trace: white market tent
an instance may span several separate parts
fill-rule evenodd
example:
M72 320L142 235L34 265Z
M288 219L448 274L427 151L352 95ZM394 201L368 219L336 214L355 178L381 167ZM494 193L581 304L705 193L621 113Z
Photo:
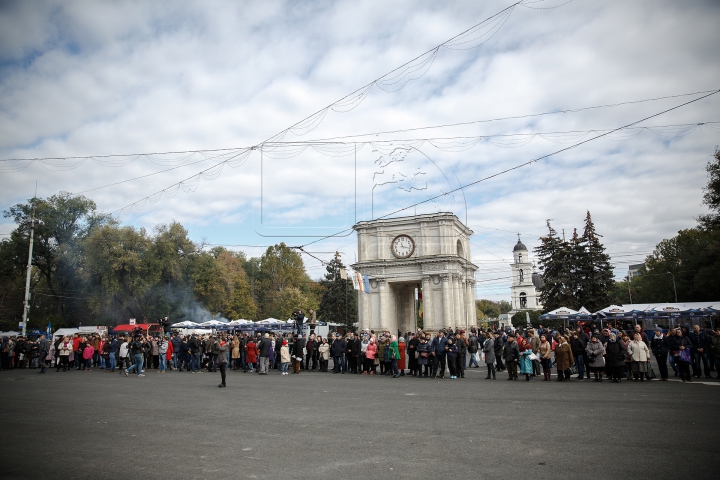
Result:
M219 320L209 320L199 324L200 327L215 327L227 325L227 323L218 321Z
M7 336L8 337L15 337L20 335L20 333L15 331L10 331L6 332L0 332L0 338L3 337Z
M271 317L261 321L257 322L257 324L261 324L265 325L269 324L273 324L284 323L279 320Z
M173 328L191 328L196 327L200 324L190 321L184 321L182 322L176 323L171 325L170 327Z
M236 326L248 324L253 323L253 322L248 320L242 319L239 319L231 321L225 325L230 326Z
M53 333L53 337L55 338L61 336L71 336L79 332L79 328L60 328Z

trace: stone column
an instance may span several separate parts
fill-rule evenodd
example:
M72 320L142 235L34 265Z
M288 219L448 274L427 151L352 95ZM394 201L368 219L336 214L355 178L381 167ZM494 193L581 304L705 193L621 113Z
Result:
M379 309L380 317L376 322L377 326L376 333L380 330L385 330L390 328L390 309L392 308L391 303L388 281L378 278L376 281L378 285L379 295L379 303L380 307Z
M477 323L475 306L474 291L475 280L468 278L465 283L466 285L465 291L466 293L466 303L468 307L468 313L467 317L468 327L476 326Z
M434 319L432 314L433 310L432 295L431 286L432 284L430 275L423 275L422 278L423 310L423 329L426 331L430 331L433 326L434 328Z
M446 326L450 325L452 318L453 311L452 306L453 299L452 286L452 276L448 274L441 275L442 287L443 311L443 318L441 322L437 322L438 327L441 325Z
M459 275L453 275L453 310L454 308L453 317L453 326L464 328L465 307L462 301L463 292L461 286L462 277Z

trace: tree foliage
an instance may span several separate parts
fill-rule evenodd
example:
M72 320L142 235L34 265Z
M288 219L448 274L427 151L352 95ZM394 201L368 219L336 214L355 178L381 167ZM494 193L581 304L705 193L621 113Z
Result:
M540 298L547 312L562 307L578 309L584 306L591 311L596 311L608 305L610 294L614 290L613 270L608 257L597 233L589 211L586 216L583 233L580 237L575 229L569 241L559 237L548 221L547 225L549 232L547 236L541 237L541 244L534 250L538 256L544 284L540 291Z
M318 318L326 322L340 323L351 329L357 321L357 310L358 294L354 289L352 281L347 279L342 279L340 275L340 270L345 268L343 264L339 258L335 258L326 265L326 273L324 277L320 282L321 286L324 287L318 310Z
M28 247L29 220L34 217L43 221L45 225L35 229L30 326L41 327L49 320L56 326L126 323L130 317L140 322L152 322L167 315L172 321L203 320L213 317L258 319L267 317L286 318L293 310L317 308L322 287L310 279L299 254L283 244L271 246L260 258L247 258L244 253L217 247L208 250L190 240L187 230L177 222L158 225L150 233L144 229L121 225L105 215L98 213L94 202L84 197L61 193L46 199L34 198L5 210L5 216L14 220L19 225L0 245L0 328L17 327L17 319L21 318Z

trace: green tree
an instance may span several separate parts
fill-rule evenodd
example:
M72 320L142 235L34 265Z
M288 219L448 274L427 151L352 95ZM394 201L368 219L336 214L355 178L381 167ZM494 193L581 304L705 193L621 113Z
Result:
M102 317L110 317L116 323L125 323L128 318L135 318L143 322L148 321L152 316L148 308L152 290L160 278L160 271L154 267L151 250L151 240L143 229L136 229L130 226L120 227L113 225L107 225L94 230L83 244L85 260L83 273L86 277L88 304L93 314Z
M77 244L99 226L109 223L110 219L107 215L99 214L93 201L83 196L74 196L65 191L45 199L34 197L24 204L18 204L3 212L4 216L13 220L19 226L12 232L8 242L3 242L2 260L6 271L10 271L12 275L24 277L29 247L29 223L32 218L40 219L45 225L35 229L33 255L32 263L38 274L33 276L33 288L38 297L44 297L46 309L41 313L58 317L83 316L83 304L77 283L82 259L78 256Z
M677 236L663 240L657 245L653 253L646 258L645 265L640 271L640 275L631 281L639 290L637 303L658 302L674 302L676 289L679 302L697 301L709 301L720 297L720 229L705 230L698 227L679 231ZM675 281L675 289L673 285L673 277Z
M703 203L710 208L711 212L707 214L700 215L698 218L700 228L707 230L715 230L720 228L720 149L716 148L712 160L707 163L706 168L709 179L707 184L703 189Z
M313 298L305 293L299 288L295 286L288 286L274 293L269 299L271 300L269 309L267 311L267 316L283 320L289 319L293 311L300 309L306 312L311 309L318 309L317 301Z
M549 231L548 235L540 238L541 244L534 250L538 257L539 267L542 272L544 285L540 290L540 298L547 312L563 306L573 308L575 301L575 297L572 285L572 272L573 266L570 261L571 257L571 251L569 243L559 237L548 221L547 226Z
M319 283L324 289L320 300L320 304L318 310L318 318L326 322L340 323L344 325L348 328L353 329L353 324L357 322L357 293L354 289L352 281L340 278L340 270L345 268L343 264L339 258L335 258L326 265L326 273L323 279Z
M610 263L610 257L606 253L597 233L589 211L586 216L584 231L579 243L572 241L576 252L574 257L575 265L574 271L578 284L577 302L575 308L586 307L589 311L594 312L609 305L610 294L614 287L613 268ZM578 237L575 233L574 239Z
M514 314L511 319L513 326L518 327L523 327L527 325L527 314L529 314L531 323L532 325L537 326L539 325L539 317L541 313L535 310L527 310L525 311L520 311Z
M279 292L293 286L310 299L310 279L305 270L304 263L300 254L289 248L283 242L268 248L261 258L259 264L259 281L255 282L256 297L261 310L260 315L266 317L279 310L274 304L277 300Z

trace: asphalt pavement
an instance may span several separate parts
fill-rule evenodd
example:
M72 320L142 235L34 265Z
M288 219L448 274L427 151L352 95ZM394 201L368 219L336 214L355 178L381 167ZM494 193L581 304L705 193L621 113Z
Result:
M228 372L228 388L218 388L220 373L148 372L145 377L127 377L95 369L91 372L18 370L0 372L0 431L4 440L0 449L0 477L16 479L133 479L336 478L567 479L719 478L717 455L720 436L720 381L687 384L655 381L643 383L508 381L502 372L495 381L485 379L485 369L468 369L465 379L424 379L307 372L282 376L273 370L268 376Z

